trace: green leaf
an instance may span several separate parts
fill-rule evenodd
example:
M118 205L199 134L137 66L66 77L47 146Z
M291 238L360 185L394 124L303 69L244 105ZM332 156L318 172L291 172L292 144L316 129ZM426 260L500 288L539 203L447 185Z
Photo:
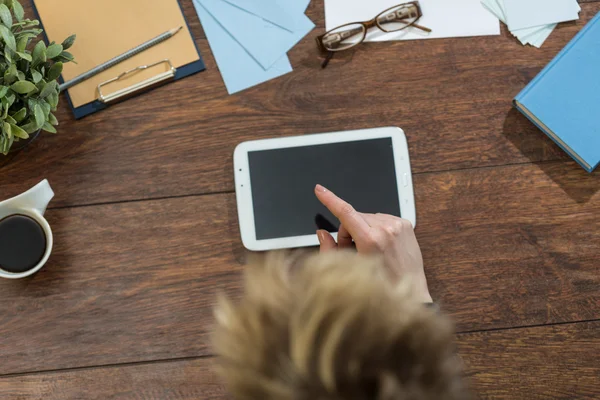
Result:
M50 95L50 94L55 92L57 84L55 80L50 82L46 83L42 89L39 95L39 98L44 99Z
M24 120L27 114L27 109L24 107L17 112L12 115L12 118L18 123Z
M41 73L37 71L33 70L32 71L32 75L33 83L37 84L39 82L43 79L43 77Z
M54 126L59 125L59 123L56 117L55 117L51 112L48 117L49 118L49 122Z
M21 53L24 52L27 47L27 46L29 43L29 36L25 35L21 36L20 35L18 39L17 40L17 53Z
M30 111L30 114L33 115L35 107L37 103L37 100L33 98L28 98L27 100L27 104Z
M17 48L17 52L24 52L27 47L28 43L29 45L29 40L35 36L32 34L24 34L18 33L16 34Z
M33 121L21 126L22 130L26 131L26 133L31 134L37 132L39 129L35 121Z
M13 62L15 52L12 50L8 47L4 47L4 55L7 61L12 64ZM4 26L2 25L0 25L0 26Z
M47 49L46 53L47 59L52 59L56 57L62 53L63 51L63 46L59 44L51 44Z
M70 53L71 52L63 51L59 56L55 58L56 61L69 62L74 62L74 56Z
M76 39L76 35L74 34L65 39L62 43L63 50L67 50L67 49L71 48L74 43Z
M10 124L11 130L15 137L17 137L23 139L28 139L29 137L28 132L15 124Z
M47 120L49 115L51 111L51 107L47 102L43 101L39 101L38 103L42 109L44 114L44 119Z
M9 107L13 105L16 99L14 92L10 91L9 91L5 97L5 98L8 102Z
M17 123L16 120L9 115L8 115L5 120L10 123L15 124Z
M19 34L32 34L33 36L37 36L43 32L43 30L38 28L34 29L31 29L20 31Z
M7 139L5 149L5 153L3 154L8 154L8 152L12 146L14 141L15 141L15 137L14 136L10 139Z
M53 133L57 133L57 131L50 123L46 122L43 125L42 129L47 132Z
M59 98L58 92L55 92L49 96L48 97L46 100L51 107L52 110L56 110L58 104Z
M5 96L7 93L9 88L6 86L0 86L0 98L6 97Z
M12 28L13 22L12 15L8 7L4 4L0 4L0 19L5 26L10 29Z
M37 126L38 129L42 127L46 121L46 116L45 118L44 112L42 108L39 104L36 104L34 108L34 114L35 122Z
M13 34L10 29L3 25L0 25L0 35L4 41L7 47L14 51L16 51L16 43L15 38Z
M4 112L2 116L2 119L6 119L11 106L13 105L16 99L16 98L15 94L11 91L9 91L6 96L1 99L2 107L4 108Z
M24 16L24 10L22 6L19 2L18 0L13 0L12 3L12 7L15 18L20 22L23 20Z
M22 59L26 60L30 62L32 61L32 56L30 54L23 52L17 52L17 53L21 58Z
M21 71L19 71L21 70L17 71L17 76L19 81L25 81L26 79L26 78L25 74Z
M33 50L32 57L33 55L33 65L36 66L47 61L46 52L46 46L44 42L40 40L35 46Z
M42 79L41 81L36 84L36 86L39 92L40 91L43 89L47 82L46 81Z
M4 80L4 85L9 85L14 82L15 79L16 81L16 72L15 75L12 75L10 68L4 72L3 78Z
M14 22L12 28L14 32L15 28L19 27L22 29L38 26L40 21L36 20L24 19L24 20L16 22Z
M10 108L14 102L16 97L15 96L11 91L6 97L2 98L2 105L4 109L4 112L2 118L5 119L7 118Z
M54 81L59 78L63 70L63 64L62 62L58 62L53 65L50 68L47 73L46 80L49 81Z
M15 82L11 85L11 89L15 92L21 94L27 94L37 90L36 85L35 85L31 82L23 80Z
M9 68L5 71L4 76L4 83L7 84L11 84L17 80L17 69L15 64L11 64Z
M3 130L5 134L6 134L9 139L12 137L11 126L9 123L5 122L3 124Z
M5 119L7 117L10 106L8 99L5 97L1 99L2 107L4 110L2 117L2 119Z
M9 144L9 139L5 138L5 136L1 135L0 136L0 154L6 155L8 154Z

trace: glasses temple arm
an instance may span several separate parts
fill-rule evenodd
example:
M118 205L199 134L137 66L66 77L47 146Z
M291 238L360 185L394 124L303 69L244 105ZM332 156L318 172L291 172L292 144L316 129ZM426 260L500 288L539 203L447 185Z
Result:
M432 29L425 27L421 25L419 25L415 23L414 23L410 26L412 26L428 33L431 33L432 31Z
M331 59L334 57L335 53L330 51L329 51L326 56L326 57L323 61L321 65L321 68L324 69L327 67Z

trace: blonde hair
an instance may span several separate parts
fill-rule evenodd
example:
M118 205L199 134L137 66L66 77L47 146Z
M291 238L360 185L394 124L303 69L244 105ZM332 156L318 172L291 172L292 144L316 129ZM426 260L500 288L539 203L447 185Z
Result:
M453 348L453 327L448 319L412 300L409 283L392 284L385 275L381 260L344 252L333 252L299 259L282 253L270 254L248 266L245 279L245 294L237 305L223 296L219 297L215 313L217 322L213 343L219 358L219 372L236 399L260 400L401 399L465 399L461 383L461 368Z

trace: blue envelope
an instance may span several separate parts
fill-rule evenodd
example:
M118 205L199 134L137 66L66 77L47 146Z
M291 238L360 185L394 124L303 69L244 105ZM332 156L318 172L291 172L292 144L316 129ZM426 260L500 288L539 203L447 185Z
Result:
M314 28L314 24L302 13L291 14L286 8L281 6L280 0L195 0L200 2L209 13L264 69L268 69Z
M264 69L229 32L222 27L219 23L204 7L199 0L194 0L193 2L200 20L209 42L213 54L215 58L229 94L232 94L293 71L291 65L288 59L285 55L278 60L268 69Z
M300 10L302 2L298 1L280 0L268 0L264 1L256 0L221 0L235 6L268 21L285 29L292 31L301 28L299 16L304 13L304 9Z
M309 6L311 0L299 0L295 1L289 2L289 6L292 11L295 12L299 12L297 11L304 13L308 7L308 4Z

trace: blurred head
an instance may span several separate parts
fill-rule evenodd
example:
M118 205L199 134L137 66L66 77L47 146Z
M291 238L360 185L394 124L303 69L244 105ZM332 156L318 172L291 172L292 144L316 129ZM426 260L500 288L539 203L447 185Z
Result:
M332 400L336 399L411 400L449 400L466 398L462 387L460 363L454 353L452 325L448 319L412 299L409 282L392 285L386 277L381 261L376 258L365 258L354 253L334 252L295 260L283 253L273 253L247 266L244 295L237 305L224 297L220 297L216 312L217 325L213 341L220 359L219 372L236 399L261 400Z

